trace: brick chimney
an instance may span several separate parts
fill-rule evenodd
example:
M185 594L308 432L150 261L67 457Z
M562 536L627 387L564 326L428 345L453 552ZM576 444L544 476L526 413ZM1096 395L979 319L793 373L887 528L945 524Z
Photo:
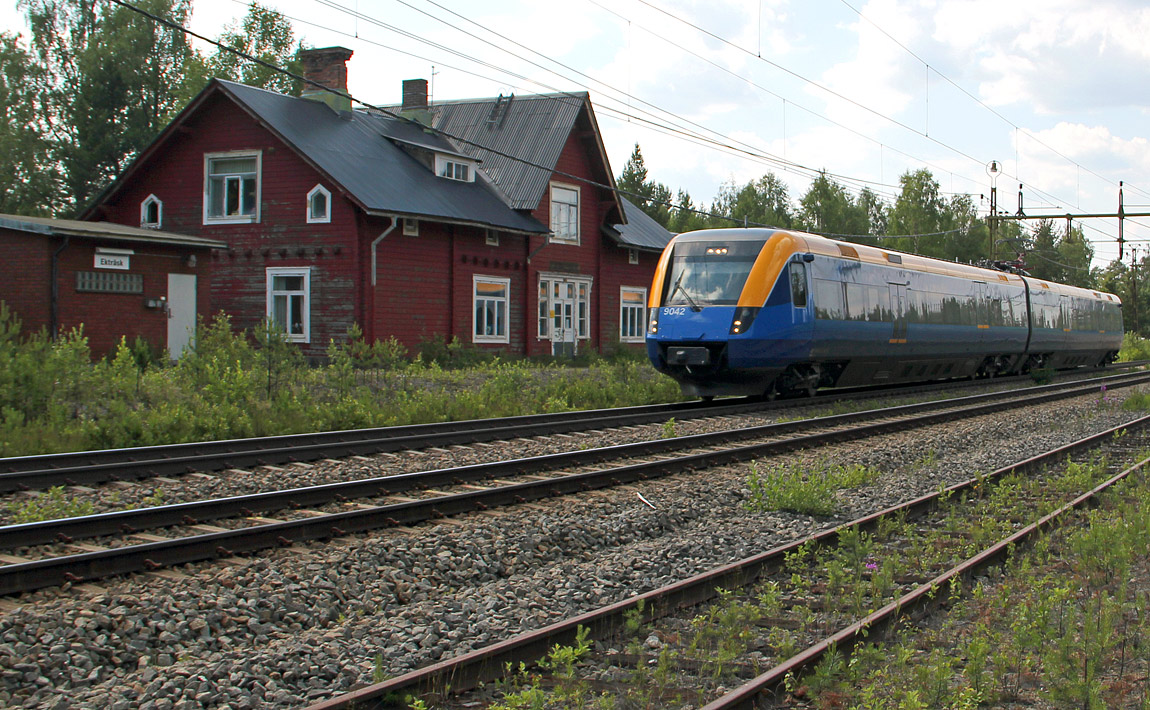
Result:
M428 81L424 79L413 79L402 81L402 104L400 113L405 117L416 121L426 126L430 126L432 117L428 101Z
M346 63L353 54L352 50L342 47L323 48L302 50L299 55L303 65L304 78L340 92L347 93L347 70ZM305 84L300 95L304 98L322 101L337 111L351 111L351 100L323 90L311 84Z

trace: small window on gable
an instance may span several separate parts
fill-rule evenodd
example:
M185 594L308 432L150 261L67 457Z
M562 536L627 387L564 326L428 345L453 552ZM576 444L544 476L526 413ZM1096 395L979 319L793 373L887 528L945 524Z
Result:
M628 263L632 265L639 265L639 254L637 249L628 249Z
M466 182L474 182L474 173L471 163L461 158L436 154L436 173L439 177Z
M493 230L489 229L485 231L485 241L486 245L491 246L499 246L499 237L498 233Z
M331 220L331 193L321 185L316 185L307 195L307 223L329 223Z
M141 204L140 226L146 228L159 229L162 225L162 202L153 194L147 197Z
M419 220L410 218L403 218L403 235L417 237L419 236Z

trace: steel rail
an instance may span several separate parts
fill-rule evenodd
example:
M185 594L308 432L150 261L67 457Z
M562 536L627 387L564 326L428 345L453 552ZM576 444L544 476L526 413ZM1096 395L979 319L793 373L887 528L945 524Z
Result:
M531 662L544 657L553 645L573 643L580 626L589 629L593 638L602 636L621 625L626 615L642 606L644 623L667 615L677 609L694 606L716 598L718 589L730 589L751 585L767 571L781 566L788 555L809 542L818 546L834 544L842 532L853 528L872 529L885 517L903 513L913 516L936 506L938 501L983 483L1009 474L1059 462L1069 455L1104 444L1118 432L1150 427L1150 415L996 470L984 477L972 479L771 549L751 557L568 619L410 672L309 706L306 710L331 710L380 708L391 699L410 695L466 691L501 677L506 663ZM768 689L763 685L749 694L753 698ZM895 603L889 606L904 610L909 607ZM859 626L859 633L864 633L872 625ZM745 702L741 694L731 702ZM805 659L807 665L815 659Z
M83 582L112 576L237 555L312 540L343 536L398 525L409 525L433 519L619 485L695 470L750 460L760 456L907 429L908 425L921 426L1074 396L1094 389L1093 383L1088 386L1036 395L1029 389L1027 399L983 403L907 419L888 420L846 429L798 436L794 438L607 469L494 488L275 523L6 565L0 568L0 595L9 595L70 582ZM1115 386L1133 385L1150 379L1150 373L1140 373Z
M279 510L314 507L354 499L397 494L419 489L457 485L507 476L602 463L608 461L703 448L744 440L783 435L807 429L843 426L881 416L905 416L938 409L950 409L1010 398L1022 393L1031 396L1101 387L1096 379L1085 385L1080 381L873 410L737 429L518 459L448 468L207 500L0 527L0 550L125 533L129 534L147 529L206 523L228 517L249 516ZM1115 388L1128 379L1150 379L1147 375L1130 374L1110 377L1105 382Z
M562 433L583 429L657 423L669 416L689 418L722 416L810 404L809 398L768 403L748 400L663 404L605 410L591 410L502 418L237 439L143 447L0 458L0 493L74 485L92 485L120 480L139 480L153 477L261 465L268 465L423 448L470 444L485 441ZM986 384L993 380L976 380L963 383L952 381L898 388L833 390L821 393L815 401L864 398ZM1024 375L992 381L1003 382L1027 380ZM1138 366L1138 363L1123 363L1119 368Z
M819 662L829 652L848 650L874 633L882 634L902 617L945 603L945 598L935 593L955 579L970 578L980 571L1007 558L1013 548L1045 530L1053 528L1062 517L1097 500L1103 492L1150 464L1148 457L1136 463L1035 522L1025 526L997 543L946 571L858 621L829 636L729 693L705 705L701 710L719 710L752 709L756 707L758 698L781 687L789 675L797 674Z

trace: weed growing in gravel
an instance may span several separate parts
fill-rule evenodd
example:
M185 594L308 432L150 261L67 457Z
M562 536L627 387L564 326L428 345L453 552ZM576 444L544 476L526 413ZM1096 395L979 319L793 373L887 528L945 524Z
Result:
M687 650L689 656L701 662L704 670L717 680L731 670L730 664L746 652L748 643L756 636L755 624L762 616L762 609L754 603L740 600L729 590L717 589L719 599L701 615L692 620L693 635Z
M1130 393L1125 399L1122 404L1122 409L1128 411L1145 411L1150 410L1150 394L1139 391Z
M1150 533L1150 489L1145 480L1130 482L1106 497L1100 508L1078 513L1078 525L1054 531L1038 541L1027 553L1012 555L1001 578L993 569L966 595L955 585L947 592L951 612L941 624L901 628L894 642L883 647L867 644L857 647L848 659L832 654L808 678L789 682L791 691L804 684L818 706L869 708L974 708L987 705L1048 703L1053 706L1094 710L1117 707L1150 709L1150 614L1146 614L1150 597L1144 578L1146 540ZM1019 512L1031 505L1027 477L1008 480L1003 493L993 492L984 498L985 518L1001 517L998 535L1005 535L1020 521ZM1106 461L1099 459L1085 463L1069 463L1051 482L1065 492L1087 488L1106 474ZM919 556L917 547L906 556Z
M94 505L89 501L82 501L66 498L63 486L57 486L24 501L14 501L8 504L8 510L14 524L28 523L90 515L94 513Z
M869 482L880 475L880 471L857 464L845 466L822 463L808 470L796 464L786 467L776 466L760 474L757 462L753 462L747 482L750 489L750 499L744 503L745 509L756 512L783 510L812 515L830 516L838 510L833 496L836 490L857 487Z
M505 690L502 700L489 706L489 710L541 710L548 707L577 708L592 707L609 710L615 707L615 700L605 693L594 695L589 683L577 675L576 666L590 651L589 631L588 627L578 626L574 644L570 646L554 645L547 656L538 661L538 666L550 672L551 677L545 690L542 676L529 671L527 665L521 662L517 668L508 663L505 667L506 678L498 684Z
M662 439L669 439L678 437L677 427L677 423L674 418L670 418L662 425Z

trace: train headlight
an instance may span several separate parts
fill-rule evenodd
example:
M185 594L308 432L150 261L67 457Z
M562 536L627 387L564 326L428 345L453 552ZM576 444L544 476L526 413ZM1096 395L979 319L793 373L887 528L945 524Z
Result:
M653 335L658 333L658 316L659 308L649 308L648 330L647 333Z
M747 332L761 309L758 307L738 307L735 311L729 333L732 335L739 335Z

